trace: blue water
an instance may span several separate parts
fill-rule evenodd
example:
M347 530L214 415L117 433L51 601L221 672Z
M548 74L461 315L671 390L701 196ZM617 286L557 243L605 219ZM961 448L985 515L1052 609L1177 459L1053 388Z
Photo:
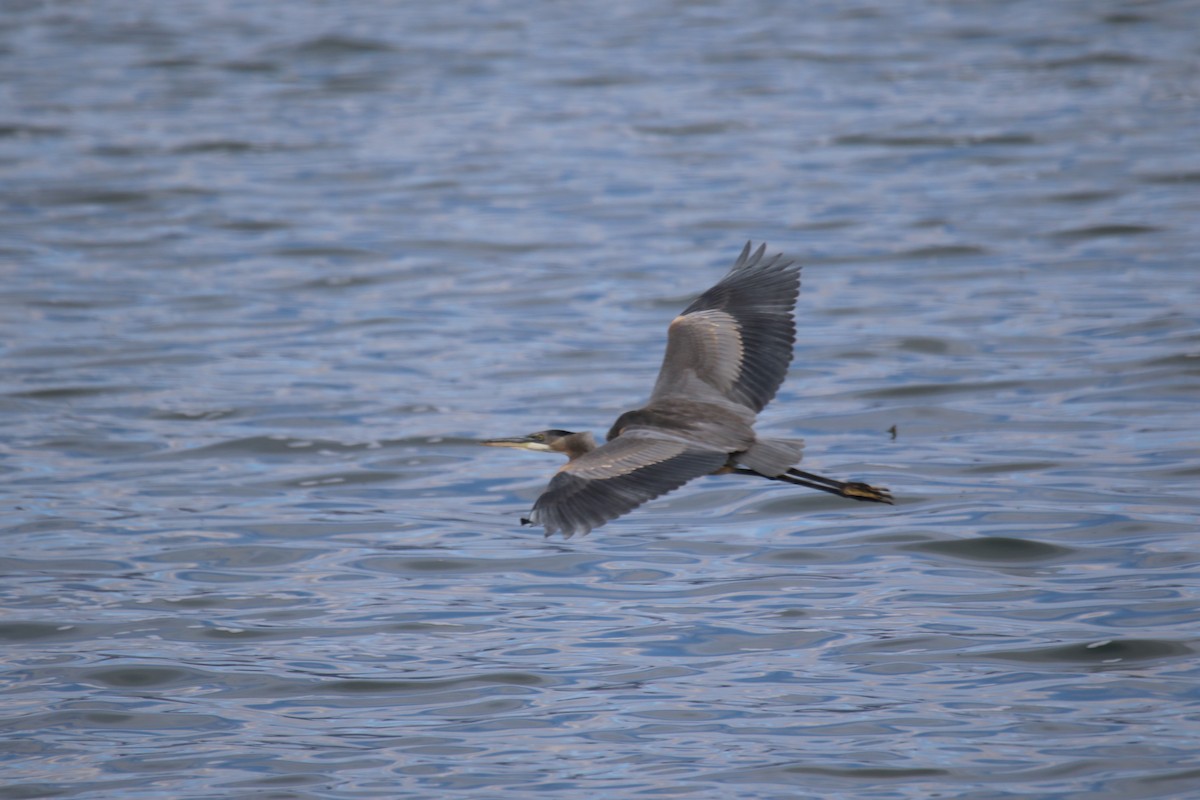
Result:
M749 798L1182 798L1200 795L1200 405L1200 60L1193 3L614 4L610 5L118 2L5 4L0 10L0 531L0 798L732 797ZM477 447L476 440L552 427L601 432L649 394L671 318L726 270L749 238L804 263L795 365L759 429L807 441L806 470L890 487L898 505L879 507L738 476L704 478L584 537L547 539L518 523L559 464L549 457Z

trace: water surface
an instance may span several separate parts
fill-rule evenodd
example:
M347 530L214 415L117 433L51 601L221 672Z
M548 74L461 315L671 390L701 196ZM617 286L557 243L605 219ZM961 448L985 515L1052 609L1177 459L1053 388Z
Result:
M1200 240L1200 56L1190 3L780 4L616 3L591 16L561 4L126 3L6 5L0 13L0 473L7 501L0 558L1 798L363 797L1166 798L1191 796L1200 785L1199 552ZM557 465L534 455L477 447L475 440L551 427L602 431L650 390L670 318L725 271L747 239L765 240L804 263L796 363L760 428L808 442L806 469L890 486L899 503L879 508L747 478L705 478L581 539L548 539L518 524Z

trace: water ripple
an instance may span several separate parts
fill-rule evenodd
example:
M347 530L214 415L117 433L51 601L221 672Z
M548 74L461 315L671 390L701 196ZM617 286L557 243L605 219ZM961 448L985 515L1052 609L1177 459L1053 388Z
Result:
M1198 250L1195 21L1187 3L1098 8L1092 3L810 5L802 15L726 2L624 4L586 19L570 5L363 4L128 3L6 3L0 11L0 164L4 166L0 298L0 478L6 495L0 587L1 797L532 797L1162 798L1190 796L1198 776L1197 677L1200 287L1189 272ZM552 427L601 430L652 387L669 319L722 272L746 239L766 240L805 265L793 373L760 422L771 435L806 438L806 469L890 486L898 505L879 509L740 475L703 478L586 537L548 539L518 524L559 464L477 446L478 439Z

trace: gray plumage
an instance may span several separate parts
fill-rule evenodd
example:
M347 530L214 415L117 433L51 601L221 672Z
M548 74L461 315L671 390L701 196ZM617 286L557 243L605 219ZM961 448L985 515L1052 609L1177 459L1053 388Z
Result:
M765 245L752 252L748 242L728 274L693 302L670 323L663 364L646 406L622 414L609 430L606 444L596 447L590 435L546 430L524 437L487 440L484 444L565 453L571 460L554 476L525 521L542 525L547 533L582 534L698 477L719 472L751 473L858 499L891 503L887 491L856 483L844 483L791 469L802 457L802 442L756 438L753 426L758 414L777 393L791 363L796 332L794 310L800 287L799 267L779 255L764 259Z

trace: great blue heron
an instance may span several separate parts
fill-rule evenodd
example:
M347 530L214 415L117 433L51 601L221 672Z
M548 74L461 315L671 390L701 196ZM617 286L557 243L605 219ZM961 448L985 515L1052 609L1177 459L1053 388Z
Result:
M764 261L765 243L752 253L749 241L729 273L670 323L664 361L647 405L621 414L608 432L606 444L597 446L591 433L550 429L518 437L483 440L482 444L564 454L570 460L555 475L523 523L543 524L547 536L561 530L565 536L587 532L691 480L707 474L738 473L782 481L857 500L892 504L892 497L886 489L858 482L843 482L793 468L803 455L801 441L757 438L753 426L757 415L776 394L792 359L795 336L794 308L800 288L799 267L777 255Z

